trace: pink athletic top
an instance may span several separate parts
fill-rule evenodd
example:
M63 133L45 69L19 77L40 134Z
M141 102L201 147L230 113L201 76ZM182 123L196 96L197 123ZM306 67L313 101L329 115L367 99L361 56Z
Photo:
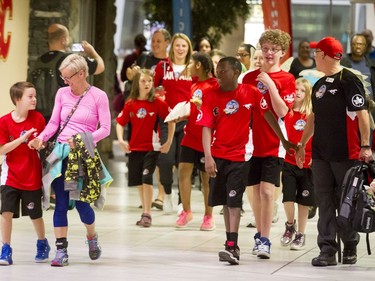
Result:
M92 86L82 99L73 115L57 139L60 143L67 143L67 139L76 134L82 132L92 132L94 144L108 136L110 134L111 118L107 94L99 88ZM70 87L63 87L58 90L56 95L55 102L51 118L44 131L37 137L44 141L48 140L57 130L60 125L61 127L80 97L73 94Z

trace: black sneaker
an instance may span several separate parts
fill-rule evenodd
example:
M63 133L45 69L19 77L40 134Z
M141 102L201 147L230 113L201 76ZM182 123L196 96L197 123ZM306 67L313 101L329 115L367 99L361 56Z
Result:
M333 266L337 265L336 256L334 255L330 255L326 253L319 253L321 254L317 257L313 258L311 263L312 263L313 266Z
M239 264L240 256L240 249L237 245L235 246L228 246L226 242L225 249L220 251L219 250L218 256L219 254L219 261L226 261L232 265L237 265Z
M342 264L355 264L357 261L357 252L356 248L346 248L344 247L343 253Z

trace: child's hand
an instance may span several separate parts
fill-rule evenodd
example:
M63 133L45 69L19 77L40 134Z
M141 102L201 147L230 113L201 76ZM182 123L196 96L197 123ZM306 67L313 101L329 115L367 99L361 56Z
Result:
M126 153L130 153L131 151L130 152L130 147L128 142L123 140L120 140L119 143L120 147L122 150L123 151Z
M31 135L35 132L38 131L34 128L31 129L27 131L21 136L20 137L23 141L24 142L26 143Z

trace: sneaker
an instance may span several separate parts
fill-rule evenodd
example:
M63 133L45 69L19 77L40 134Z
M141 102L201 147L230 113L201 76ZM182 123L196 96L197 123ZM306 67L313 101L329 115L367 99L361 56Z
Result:
M177 220L175 226L178 228L183 228L187 226L190 221L192 221L193 217L192 213L193 212L189 211L188 212L182 211Z
M256 226L255 218L253 214L250 219L250 221L248 225L246 226L250 228L255 228Z
M165 194L163 208L163 210L165 214L169 214L173 213L173 209L172 194Z
M9 265L13 264L12 255L12 249L9 244L5 243L2 247L0 259L0 265Z
M263 259L269 259L270 257L270 250L271 244L269 239L265 237L262 237L258 240L260 240L260 245L259 243L258 248L257 257Z
M311 263L312 263L313 266L333 266L337 265L336 256L334 255L330 255L326 253L320 253L318 257L313 258Z
M295 228L295 219L294 222L292 225L287 224L289 223L287 222L285 222L285 231L280 240L282 246L289 246L293 240L293 236L296 231Z
M357 252L356 248L346 248L344 247L342 260L342 264L355 264L357 261Z
M239 264L240 256L240 249L237 245L235 246L233 241L227 241L224 250L219 251L218 256L219 254L219 261L226 261L232 265L237 265Z
M177 216L178 216L182 213L183 209L183 207L182 203L179 203L177 207Z
M70 263L68 263L68 258L67 249L65 248L63 249L59 249L56 251L56 255L54 259L51 262L51 266L61 267L66 266Z
M49 257L50 249L51 249L50 247L47 239L43 239L45 240L37 240L37 253L35 257L35 262L40 263L47 262L47 261Z
M292 250L303 250L305 247L305 240L306 236L300 232L297 232L295 236L295 238L292 242L290 248Z
M278 203L276 202L274 202L273 216L272 223L277 223L279 219L278 210Z
M89 250L89 256L91 260L96 260L100 258L101 254L102 251L98 241L98 234L96 234L93 238L89 239L87 239L86 243L88 244Z
M252 254L255 255L259 254L258 253L258 248L260 244L260 234L258 231L254 236L254 246L252 250Z
M309 207L308 219L311 219L315 217L317 210L317 206L311 206L313 207Z
M203 231L211 231L215 229L215 223L212 215L205 215L203 219L203 223L201 225L200 230Z
M152 218L150 214L144 213L143 213L140 220L136 222L136 225L146 227L150 227L152 224Z

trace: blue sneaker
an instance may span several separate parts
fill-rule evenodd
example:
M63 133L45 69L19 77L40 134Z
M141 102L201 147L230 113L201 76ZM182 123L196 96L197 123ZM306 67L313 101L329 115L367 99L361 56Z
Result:
M95 237L91 238L92 239L87 239L87 243L89 248L89 256L91 260L95 260L99 259L101 255L101 251L102 251L98 241L98 236L96 233Z
M255 255L259 254L258 253L259 248L258 250L258 248L261 243L260 240L260 234L258 231L254 236L254 246L252 250L252 254Z
M70 263L68 263L68 258L67 249L65 248L63 249L59 249L56 251L56 255L54 259L51 262L51 266L61 267L66 266Z
M258 250L257 257L263 259L269 259L270 257L270 250L271 244L269 239L265 237L262 237L258 240L260 240L260 244L258 246Z
M50 247L47 239L43 239L45 240L37 240L37 253L35 257L35 262L38 263L42 263L47 261L49 257Z
M5 243L2 247L0 259L0 265L9 265L13 264L12 255L12 249L9 244Z

